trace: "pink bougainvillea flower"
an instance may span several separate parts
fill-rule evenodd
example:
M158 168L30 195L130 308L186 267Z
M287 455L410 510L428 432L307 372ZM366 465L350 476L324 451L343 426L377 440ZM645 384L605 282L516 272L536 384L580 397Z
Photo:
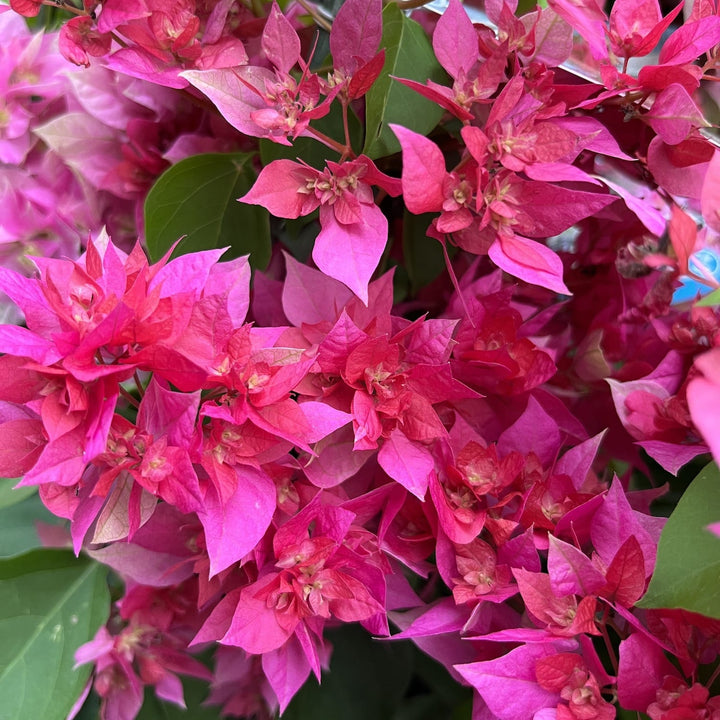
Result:
M87 16L80 16L70 20L62 26L59 38L59 48L63 56L75 64L87 67L91 64L88 56L101 57L107 55L111 48L111 35L99 33L95 28L91 18Z
M322 504L319 496L278 530L273 540L274 566L268 565L256 581L228 594L216 607L194 641L218 640L224 644L240 647L249 653L266 655L282 648L294 637L301 643L304 664L309 662L316 675L320 674L318 650L321 646L320 633L323 623L333 617L346 622L366 621L383 612L385 587L381 559L367 561L367 552L378 553L372 550L373 538L363 531L361 547L349 535L355 514L345 509ZM293 654L288 654L280 659L292 673Z
M626 58L635 57L641 57L649 54L657 45L661 37L681 10L682 5L679 4L663 19L659 3L655 0L646 0L640 4L621 0L613 5L609 18L609 37L611 50L618 56Z
M368 300L368 283L379 262L387 241L387 219L374 201L372 186L376 185L392 196L400 194L400 182L380 172L369 158L362 156L340 164L328 161L326 169L322 172L308 166L287 160L276 160L262 169L253 187L240 201L263 206L278 217L295 218L306 215L319 207L321 230L314 244L313 257L319 269L327 275L344 283L366 304Z
M171 638L164 638L155 626L132 622L117 635L111 636L105 627L101 627L94 639L77 650L75 657L78 666L91 662L95 664L94 688L102 700L102 715L108 720L122 720L135 717L143 703L143 685L154 685L157 696L184 708L183 688L176 672L210 681L212 676L209 670L198 661L177 650Z
M433 221L433 236L455 233L454 239L461 247L479 254L488 254L497 265L511 275L563 294L570 292L562 280L563 269L561 259L543 243L522 236L541 237L561 233L575 222L596 212L615 200L612 196L571 189L545 182L523 180L510 171L499 172L491 178L484 168L491 141L479 128L463 128L463 135L472 157L463 163L463 172L447 172L443 154L434 142L423 136L400 126L392 126L402 146L403 158L402 190L407 207L412 213L441 212L440 216ZM560 133L559 154L567 153L574 144L569 133L553 126L551 133ZM494 108L492 112L501 115L502 111ZM535 154L532 159L541 159Z
M428 80L425 84L412 80L401 78L397 80L449 111L465 123L474 119L473 106L480 103L486 103L504 79L508 52L507 44L502 44L488 52L488 56L484 57L480 54L478 34L467 14L459 2L452 1L438 20L432 39L433 47L437 59L453 80L452 88Z
M560 598L554 595L549 574L533 573L521 568L514 568L513 572L529 615L537 625L543 627L553 635L564 637L573 637L579 634L599 634L595 624L596 599L591 595L586 595L578 602L574 596L566 595Z
M42 0L11 0L10 7L17 13L26 17L33 17L37 16L42 5Z
M329 80L330 84L341 89L349 101L364 96L382 71L385 58L385 49L378 50L382 35L382 3L378 0L350 0L344 2L333 21L329 41L335 71Z
M400 142L403 154L402 188L404 200L409 210L416 214L428 212L442 212L437 221L438 232L455 232L468 227L473 221L472 209L474 193L478 190L465 174L447 173L444 156L437 145L426 137L398 125L390 125Z
M500 720L532 720L544 708L556 708L561 698L560 689L555 687L545 687L544 674L540 665L540 678L537 671L541 659L556 657L561 651L574 649L575 643L569 640L552 643L542 643L523 645L494 660L457 665L455 667L462 677L476 689L492 715Z
M662 685L657 691L656 700L649 705L645 711L652 720L663 720L667 718L678 717L696 718L709 717L720 713L720 696L711 697L708 688L699 683L688 684L681 679L671 675L665 678Z
M647 0L640 5L625 0L613 5L609 19L598 4L593 0L585 0L578 5L562 0L553 0L551 7L562 17L587 41L595 60L602 60L608 57L608 41L612 52L622 58L641 57L647 55L656 47L663 33L670 25L682 8L681 4L677 6L663 19L658 0Z
M541 658L535 667L538 684L544 689L557 692L560 696L556 711L557 720L614 720L617 709L602 697L600 685L602 682L586 666L582 657L574 653L558 653L557 655Z
M180 73L180 77L207 95L230 124L248 136L267 138L281 144L290 145L290 139L308 134L310 121L323 117L330 111L330 104L341 86L332 86L310 70L308 64L300 58L301 45L296 30L274 2L261 37L264 58L273 66L272 71L264 65L247 64L247 58L216 69L190 70ZM299 80L289 72L299 63L302 73Z

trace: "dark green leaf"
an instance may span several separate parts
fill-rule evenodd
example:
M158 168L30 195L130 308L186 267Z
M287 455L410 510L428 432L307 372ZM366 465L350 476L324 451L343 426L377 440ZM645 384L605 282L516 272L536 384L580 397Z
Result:
M647 592L637 606L646 608L679 608L720 619L720 539L706 529L709 524L720 521L720 472L714 462L702 470L685 492L664 527L659 544L656 567Z
M74 720L97 720L100 716L100 698L93 692L91 692L80 711Z
M342 720L393 720L409 683L412 670L412 651L407 643L373 640L363 628L357 625L347 625L326 634L333 647L329 672L323 673L321 687L312 677L293 700L283 715L282 720Z
M405 16L396 3L388 3L383 12L383 34L381 44L386 53L385 65L382 72L367 94L366 99L366 133L364 153L374 159L400 151L400 145L388 124L396 123L422 134L430 133L442 116L443 109L411 89L392 79L392 76L424 82L429 79L441 83L447 78L435 57L428 36L419 24Z
M108 619L109 597L105 578L107 569L85 558L75 558L71 552L60 550L37 550L30 553L0 562L0 720L40 719L45 720L64 720L81 692L89 676L90 665L73 670L75 650L82 644L92 639L100 626Z
M45 508L36 492L21 502L0 510L0 558L13 556L41 546L36 529L36 522L40 522L57 524L62 522Z
M145 201L145 226L148 251L153 260L159 260L180 237L184 236L175 253L181 254L222 247L231 247L224 259L249 254L252 267L263 268L268 264L271 250L268 214L264 208L237 202L237 198L245 194L253 184L256 176L252 166L252 155L245 153L205 154L186 158L164 172L152 187Z
M18 503L37 492L37 487L33 486L27 486L16 489L13 488L17 483L19 479L5 478L0 478L0 509L12 506Z
M437 217L437 213L428 213L420 215L413 215L406 211L403 220L403 252L405 265L410 281L413 294L433 281L446 268L441 244L436 240L425 235L432 218Z
M280 223L276 236L294 258L303 263L307 262L310 257L320 228L318 218L318 210L309 215L296 219L279 221Z
M648 716L644 713L617 708L616 720L649 720Z
M33 32L37 32L41 30L53 31L59 29L64 22L68 19L67 15L64 11L57 7L42 5L37 16L30 18L25 18L27 24Z

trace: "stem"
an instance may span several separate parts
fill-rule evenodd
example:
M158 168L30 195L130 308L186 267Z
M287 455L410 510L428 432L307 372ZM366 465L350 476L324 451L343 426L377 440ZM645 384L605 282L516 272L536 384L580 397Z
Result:
M135 397L128 391L121 386L119 388L119 394L133 406L136 408L139 408L139 403Z
M417 9L426 5L429 0L391 0L403 10Z
M307 131L313 135L318 140L327 146L339 153L341 157L348 156L355 157L352 149L339 143L320 131L308 125Z
M720 674L720 665L719 663L715 670L710 677L705 685L709 689L710 689Z
M128 43L120 36L115 32L111 32L112 38L115 42L123 48L127 48L128 47Z
M445 242L441 242L445 263L452 283L458 295L464 310L465 315L474 329L476 327L468 308L463 294L460 288L458 280L451 263L447 250L446 244Z
M202 397L202 402L213 401L219 398L228 393L228 388L222 387L220 388L216 388L210 391Z
M139 393L142 398L145 394L145 390L142 383L137 370L135 370L133 376Z
M625 105L629 105L630 103L634 103L639 99L647 97L647 94L641 91L630 91L618 96L607 99L603 104L608 106Z
M317 25L328 32L330 32L332 28L332 23L330 22L319 13L317 9L305 0L298 0L298 4L300 4L312 18Z
M325 64L315 68L314 74L319 75L326 75L332 73L334 69L334 65L331 63ZM310 61L309 59L308 65Z
M346 149L341 158L341 162L345 159L347 155L353 154L348 122L348 102L347 97L343 97L341 100L344 133L345 137Z
M609 611L609 606L605 605L600 627L602 635L615 675L617 676L618 672L618 662L607 628L607 622Z
M89 16L89 13L84 10L65 3L61 1L57 2L52 0L43 0L42 3L43 5L59 9L68 11L72 14L79 16Z

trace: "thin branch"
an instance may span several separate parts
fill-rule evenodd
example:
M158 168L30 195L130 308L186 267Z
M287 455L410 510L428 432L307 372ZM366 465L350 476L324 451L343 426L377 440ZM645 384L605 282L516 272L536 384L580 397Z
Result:
M298 0L298 2L306 11L317 25L328 32L330 32L333 24L320 14L317 8L316 8L305 0Z
M136 408L139 408L139 403L135 397L127 390L121 386L119 388L119 394L133 406Z
M345 146L318 130L308 125L307 131L311 134L318 140L324 144L337 152L342 156L346 156L355 157L352 149Z

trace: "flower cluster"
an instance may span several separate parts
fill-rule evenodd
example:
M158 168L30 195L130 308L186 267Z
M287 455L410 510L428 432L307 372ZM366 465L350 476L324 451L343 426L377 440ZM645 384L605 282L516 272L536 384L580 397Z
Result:
M104 214L112 236L88 219L84 252L34 258L34 276L0 267L0 282L22 323L0 325L0 474L37 488L48 510L66 520L75 553L83 552L113 570L125 583L108 625L77 651L78 664L92 662L104 720L132 720L142 708L143 686L181 706L185 700L179 674L210 682L210 700L231 716L268 717L284 710L311 674L333 666L324 630L339 624L359 622L374 636L410 639L474 691L473 720L611 720L619 707L657 720L718 718L720 695L713 686L720 651L720 621L679 608L639 608L657 564L664 520L649 511L667 488L636 489L649 457L671 474L709 452L720 462L720 154L703 133L709 127L695 91L716 78L720 21L712 2L696 2L683 25L677 23L679 8L664 17L656 1L616 0L609 16L593 0L560 0L519 17L513 2L486 0L486 24L474 24L457 0L439 17L420 9L420 26L380 0L345 0L326 38L334 61L330 72L317 72L297 8L251 8L234 2L87 2L59 32L59 50L75 63L93 67L68 74L65 97L36 98L44 64L30 86L19 70L10 71L0 152L12 155L13 173L35 172L32 145L42 139L45 154L37 163L58 163L72 180L62 185L74 203L88 203L87 185L108 203ZM261 148L255 183L238 201L270 211L274 236L292 250L292 221L311 229L313 266L276 247L267 271L251 269L249 258L222 261L222 247L152 261L108 220L115 212L134 218L153 180L175 161L200 152ZM435 80L393 78L384 70L388 17L422 40L439 71ZM373 92L384 81L440 111L438 128L390 111L384 94L377 138L369 135L361 152L352 134L359 115L369 129L377 108ZM11 13L0 13L0 37L25 38L18 68L31 67L48 37L20 32ZM291 159L295 144L318 141L323 163ZM11 6L25 16L44 4L35 0L14 0ZM633 70L665 37L655 63ZM446 269L417 267L423 251ZM208 648L214 653L212 671L194 655ZM31 135L29 108L43 123ZM583 63L583 75L571 74L568 63ZM25 186L8 179L8 194Z
M90 236L96 237L105 226L119 246L129 249L143 232L142 203L152 183L170 165L187 156L200 152L233 150L238 141L212 126L213 116L199 108L188 108L179 97L156 85L117 74L99 65L81 72L66 64L58 49L58 34L31 34L23 20L6 8L0 8L0 63L3 69L0 108L0 192L4 209L0 219L1 265L30 275L34 268L28 257L77 257ZM19 320L13 305L4 300L1 314L5 322Z

